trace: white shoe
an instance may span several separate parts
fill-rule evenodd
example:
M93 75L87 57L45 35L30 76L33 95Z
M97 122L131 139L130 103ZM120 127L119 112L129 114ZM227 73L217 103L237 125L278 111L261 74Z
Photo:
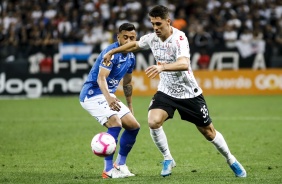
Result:
M163 163L163 168L161 172L161 175L164 177L171 175L172 171L172 168L175 167L176 167L176 163L175 163L174 159L170 160L164 160Z
M105 171L103 171L102 176L102 178L106 179L109 178L124 178L128 177L128 175L123 173L115 168L112 168L111 170L107 172Z
M126 164L122 165L117 165L115 162L114 164L114 168L118 170L122 173L130 177L133 176L135 176L135 174L131 173L128 168Z

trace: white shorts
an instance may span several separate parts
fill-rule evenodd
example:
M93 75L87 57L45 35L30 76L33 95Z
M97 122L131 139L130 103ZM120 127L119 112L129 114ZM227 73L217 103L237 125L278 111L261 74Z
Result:
M119 118L121 118L125 115L130 112L129 108L120 101L119 103L121 107L119 112L111 110L103 94L95 96L94 96L90 98L85 97L84 102L80 102L81 106L87 111L102 125L104 125L112 115L118 115ZM115 97L117 97L113 94L110 94Z

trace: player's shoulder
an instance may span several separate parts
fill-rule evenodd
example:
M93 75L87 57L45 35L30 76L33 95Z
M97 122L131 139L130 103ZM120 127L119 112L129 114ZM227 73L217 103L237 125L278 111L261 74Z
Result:
M180 30L173 27L172 26L173 32L173 36L175 40L180 40L178 41L187 40L187 38L184 32Z
M105 53L115 48L119 47L119 43L117 42L115 42L111 44L104 49L104 51Z
M150 40L155 38L156 37L158 36L154 33L149 33L144 35L139 39L142 40Z

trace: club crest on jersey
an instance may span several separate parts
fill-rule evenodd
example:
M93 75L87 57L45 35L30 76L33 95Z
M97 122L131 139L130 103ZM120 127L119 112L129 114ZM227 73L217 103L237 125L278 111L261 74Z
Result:
M169 47L167 47L166 52L169 56L170 55L172 54L172 49Z
M184 39L181 35L179 38L180 40L184 40Z

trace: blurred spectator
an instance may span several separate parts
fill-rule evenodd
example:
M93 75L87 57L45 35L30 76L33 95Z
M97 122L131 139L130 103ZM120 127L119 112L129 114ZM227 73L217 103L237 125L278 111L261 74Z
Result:
M274 42L276 31L276 30L272 25L268 24L265 26L265 28L263 33L264 37L263 38L269 46L272 46Z
M57 12L55 8L55 6L54 6L50 4L49 4L46 11L45 11L43 15L47 22L48 21L49 21L56 16Z
M241 41L244 43L251 43L253 40L253 32L248 28L244 28L242 33L240 34L239 39Z
M196 29L196 34L194 36L193 41L196 48L201 50L205 50L211 48L213 45L213 40L211 34L205 31L202 25L198 25Z
M200 52L200 56L197 63L199 68L202 69L208 69L210 61L210 57L207 53L205 49L201 49Z
M282 28L281 26L278 32L275 36L275 43L277 46L277 52L281 54L282 52Z
M7 12L9 13L3 12L3 17L2 22L4 30L3 29L4 33L7 33L9 28L10 28L10 24L16 24L18 20L17 19L14 15L16 14L13 12Z
M228 25L236 29L237 31L241 26L242 24L240 19L238 19L236 14L232 14L230 19L228 20L227 21L227 25Z
M209 13L214 12L212 11L216 8L219 8L221 6L221 2L216 0L208 0L207 7L207 9Z
M115 27L118 27L124 23L128 22L127 17L127 13L125 12L121 12L123 13L120 13L115 22Z
M185 17L185 9L180 9L176 17L172 22L172 26L180 30L184 30L184 29L187 25L187 21L185 19L186 15Z
M109 0L100 0L98 4L99 9L101 14L101 17L103 21L103 27L105 30L109 27L108 26L110 20L111 12L109 2Z
M36 3L33 7L33 10L31 12L31 16L34 20L34 22L37 22L41 17L42 19L43 13L39 5L37 4Z
M225 44L225 46L229 49L234 49L236 46L236 42L238 37L238 33L236 32L232 26L228 25L227 26L226 24L225 29L223 33L223 37Z
M66 41L70 35L71 31L72 31L72 27L71 23L67 18L65 15L59 14L61 15L60 19L58 23L58 30L60 37L63 41Z
M89 25L86 29L86 35L85 33L82 39L82 42L86 44L92 45L96 45L97 44L99 39L93 32L91 27Z

